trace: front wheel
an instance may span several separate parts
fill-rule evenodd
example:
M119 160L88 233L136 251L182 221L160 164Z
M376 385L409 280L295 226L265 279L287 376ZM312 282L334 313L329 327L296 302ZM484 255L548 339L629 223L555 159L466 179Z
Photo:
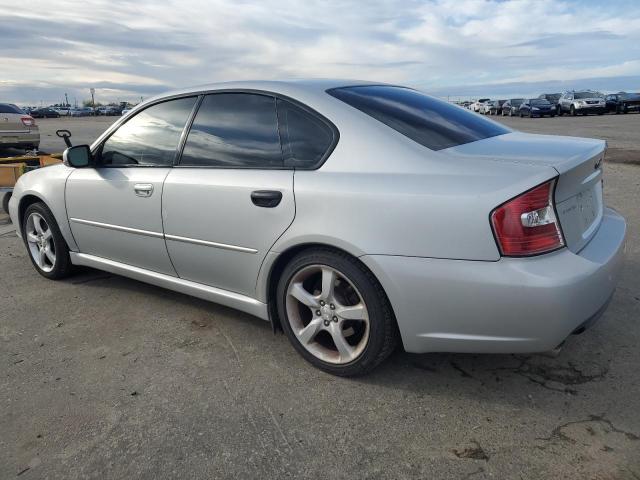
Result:
M571 104L570 111L571 116L576 116L576 111L574 106L572 105Z
M370 271L358 260L340 251L322 248L303 252L295 256L285 268L279 280L277 291L278 311L283 329L293 346L305 359L318 368L335 375L344 376L360 375L369 372L391 354L397 344L398 332L391 306L380 284Z
M46 278L56 280L69 276L73 267L70 260L69 250L52 213L44 203L39 202L33 204L28 207L23 218L23 238L32 262L37 271Z

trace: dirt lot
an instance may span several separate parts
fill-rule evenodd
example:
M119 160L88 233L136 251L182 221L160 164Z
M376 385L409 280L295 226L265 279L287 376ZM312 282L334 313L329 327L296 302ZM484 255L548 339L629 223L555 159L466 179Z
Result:
M627 218L629 225L627 262L619 288L608 311L594 328L569 340L560 356L464 355L441 354L411 355L399 351L371 376L355 379L338 379L310 367L296 354L283 335L272 335L268 323L216 305L101 272L86 270L67 281L48 282L33 271L23 246L5 224L0 231L0 478L191 478L314 478L544 479L640 479L640 325L640 208L640 167L628 162L640 159L640 115L541 119L505 119L505 123L522 130L607 138L613 151L606 161L605 200ZM78 121L84 131L73 138L88 142L107 126L99 119ZM49 119L39 123L53 132L59 123Z

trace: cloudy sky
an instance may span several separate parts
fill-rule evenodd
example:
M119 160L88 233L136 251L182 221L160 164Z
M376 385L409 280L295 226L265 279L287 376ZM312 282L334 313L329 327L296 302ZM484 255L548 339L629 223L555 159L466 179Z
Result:
M225 80L312 77L358 78L407 84L441 96L509 95L538 93L542 91L591 87L603 90L640 89L640 1L534 0L418 0L356 1L275 0L255 1L221 0L92 0L80 1L58 0L0 1L0 100L29 104L58 102L67 91L71 101L89 98L89 87L95 87L98 101L135 100L173 88Z

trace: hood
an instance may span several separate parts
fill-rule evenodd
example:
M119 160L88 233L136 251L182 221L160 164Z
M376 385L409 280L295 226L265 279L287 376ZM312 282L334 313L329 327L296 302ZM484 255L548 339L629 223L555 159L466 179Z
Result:
M513 132L441 150L437 153L446 155L478 158L515 164L536 165L551 167L561 174L566 172L587 159L596 156L606 148L606 142L601 140L577 137L531 134L520 132Z

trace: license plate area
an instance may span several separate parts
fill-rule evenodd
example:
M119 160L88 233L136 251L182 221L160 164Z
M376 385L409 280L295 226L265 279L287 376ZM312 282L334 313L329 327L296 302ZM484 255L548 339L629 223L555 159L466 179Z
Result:
M602 215L602 183L599 181L591 187L581 192L576 195L576 205L580 221L583 239L589 237L597 226Z

